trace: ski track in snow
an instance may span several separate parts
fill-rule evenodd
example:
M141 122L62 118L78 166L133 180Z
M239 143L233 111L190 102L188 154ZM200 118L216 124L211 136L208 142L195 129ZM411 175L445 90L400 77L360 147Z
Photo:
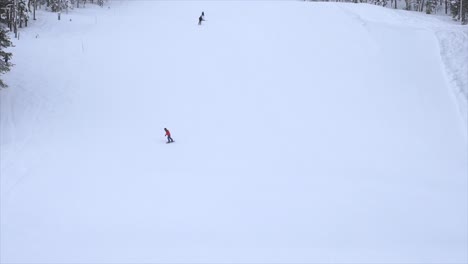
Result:
M450 85L453 89L456 100L460 108L460 111L465 123L468 132L468 51L468 29L464 28L461 29L456 27L443 29L436 29L435 32L440 42L441 56L442 60L444 63L448 81Z

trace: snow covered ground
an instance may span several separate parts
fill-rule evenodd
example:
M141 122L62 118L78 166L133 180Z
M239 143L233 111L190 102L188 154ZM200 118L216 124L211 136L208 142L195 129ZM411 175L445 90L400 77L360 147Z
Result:
M15 68L3 78L11 87L0 92L1 196L0 263L146 263L150 262L309 263L466 263L468 259L468 181L466 112L467 76L467 30L440 18L361 4L290 2L113 1L110 8L87 7L63 14L60 22L49 12L39 12L39 19L23 31L13 47ZM165 144L163 127L170 128L176 144ZM207 21L197 27L198 17L203 10Z

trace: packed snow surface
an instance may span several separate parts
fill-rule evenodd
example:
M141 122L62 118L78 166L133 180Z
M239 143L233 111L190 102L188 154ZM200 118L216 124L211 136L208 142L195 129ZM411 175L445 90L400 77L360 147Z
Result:
M88 7L63 14L60 22L52 12L38 12L39 19L20 31L20 40L15 40L13 70L3 77L11 87L1 91L1 202L0 263L140 263L147 262L312 263L467 263L467 120L463 113L466 101L466 30L440 18L360 4L293 2L270 2L112 1L109 8ZM164 128L171 130L175 143L165 145ZM204 10L207 19L198 27L198 17Z

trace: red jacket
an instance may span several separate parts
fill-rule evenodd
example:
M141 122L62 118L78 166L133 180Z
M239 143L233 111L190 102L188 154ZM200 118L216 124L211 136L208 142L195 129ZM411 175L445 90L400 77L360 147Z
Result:
M166 133L165 136L169 136L170 137L171 136L170 131L166 129Z

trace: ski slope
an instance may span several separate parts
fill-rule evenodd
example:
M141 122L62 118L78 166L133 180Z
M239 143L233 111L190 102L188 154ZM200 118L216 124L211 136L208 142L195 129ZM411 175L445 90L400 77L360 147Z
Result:
M466 30L440 18L360 4L259 1L252 2L136 1L114 1L105 9L91 6L64 14L59 22L50 12L38 12L39 20L23 30L13 49L15 67L4 77L10 88L0 91L1 172L0 263L378 263L467 263L468 181L466 119L463 113L466 91L466 50L453 55L451 45L465 43ZM171 130L175 144L165 144L164 128ZM202 26L196 26L202 10L207 17Z

